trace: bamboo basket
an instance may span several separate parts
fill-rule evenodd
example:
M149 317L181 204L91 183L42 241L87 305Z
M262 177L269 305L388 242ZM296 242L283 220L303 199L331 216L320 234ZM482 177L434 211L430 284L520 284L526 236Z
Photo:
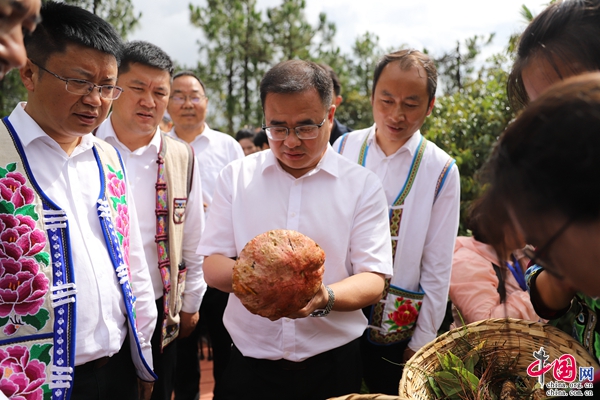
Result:
M427 400L434 398L433 393L429 387L427 377L440 368L439 362L436 352L442 354L449 351L460 357L464 355L471 345L475 345L485 340L484 348L493 349L500 349L511 358L511 372L535 383L537 379L528 376L527 367L536 360L532 354L542 347L549 356L548 363L565 354L570 354L575 358L577 366L592 367L597 371L599 366L594 357L588 353L580 343L564 332L550 325L541 323L509 318L484 320L451 330L443 334L419 350L405 365L399 388L399 395L408 399ZM546 382L553 380L552 371L545 374Z

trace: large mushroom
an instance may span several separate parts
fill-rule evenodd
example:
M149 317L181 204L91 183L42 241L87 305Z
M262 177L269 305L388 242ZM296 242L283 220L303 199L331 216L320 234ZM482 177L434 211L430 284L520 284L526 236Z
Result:
M324 268L325 254L318 244L308 237L296 231L290 230L272 230L259 235L248 242L241 252L233 268L233 291L247 309L252 313L274 320L287 316L305 307L318 291L321 285Z

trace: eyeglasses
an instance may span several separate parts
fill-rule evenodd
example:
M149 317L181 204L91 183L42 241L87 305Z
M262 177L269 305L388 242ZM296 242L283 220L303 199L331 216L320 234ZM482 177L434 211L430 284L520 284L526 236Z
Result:
M66 83L66 90L70 93L83 96L89 95L96 87L100 95L103 98L111 100L116 100L124 90L122 88L114 85L97 85L86 80L66 78L60 76L43 67L34 61L30 60L34 65Z
M207 96L203 95L194 95L190 96L184 95L176 95L171 97L171 100L174 104L181 105L185 103L188 98L192 104L198 104L203 100L207 98Z
M268 127L263 124L262 128L266 133L269 139L276 141L283 141L288 137L290 129L293 129L299 140L313 139L317 137L319 133L319 128L321 128L324 124L327 119L327 115L323 120L320 124L310 124L306 125L298 126L294 128L289 128L281 126L272 126Z
M536 264L540 266L549 272L556 276L560 276L556 272L552 271L552 268L548 269L548 262L543 260L548 254L549 250L554 242L560 237L573 222L572 217L542 246L535 250L528 246L523 249L523 252L530 260L531 265Z

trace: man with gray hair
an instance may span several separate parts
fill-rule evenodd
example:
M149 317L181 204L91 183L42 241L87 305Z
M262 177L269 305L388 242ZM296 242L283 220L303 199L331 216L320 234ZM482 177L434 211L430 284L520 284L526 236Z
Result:
M336 106L331 104L332 84L327 72L315 63L297 60L280 63L267 72L261 83L261 98L270 149L252 154L225 167L218 179L205 233L201 240L198 252L207 257L204 266L207 283L225 292L232 292L232 273L234 261L246 243L261 233L276 229L295 230L313 239L327 253L322 287L303 308L275 321L250 313L236 296L230 295L223 321L233 340L232 355L225 374L225 399L243 398L249 393L260 399L321 399L359 391L362 379L358 340L368 323L360 308L379 301L385 278L391 275L391 251L385 197L381 185L374 174L336 154L328 142ZM242 210L254 210L251 214Z

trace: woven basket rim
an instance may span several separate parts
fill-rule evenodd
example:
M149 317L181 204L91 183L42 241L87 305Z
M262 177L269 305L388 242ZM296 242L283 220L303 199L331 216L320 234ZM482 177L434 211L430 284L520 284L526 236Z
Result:
M422 399L428 398L429 389L425 383L426 379L425 373L432 373L439 367L436 352L444 353L446 351L456 349L461 343L458 339L465 341L485 340L494 346L504 346L507 352L514 353L517 360L521 358L525 360L542 346L551 354L572 354L578 365L600 368L595 358L574 338L552 325L512 318L494 318L475 322L449 331L441 335L417 351L406 364L399 385L399 395L407 398ZM526 366L521 365L519 371L526 375Z

